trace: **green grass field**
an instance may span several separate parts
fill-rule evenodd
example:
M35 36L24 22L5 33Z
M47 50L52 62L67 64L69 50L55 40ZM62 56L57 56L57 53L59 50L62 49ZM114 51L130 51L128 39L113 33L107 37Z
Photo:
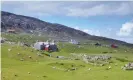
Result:
M133 51L131 48L119 46L121 47L117 49L115 49L104 47L98 47L86 45L80 45L84 47L78 48L78 45L67 44L69 43L64 43L64 48L60 42L58 45L60 51L51 53L45 52L41 55L43 56L38 56L37 53L41 53L41 51L32 50L32 48L28 47L23 47L15 45L11 45L6 43L2 43L4 44L1 44L1 66L2 70L1 71L2 74L1 79L4 80L133 80L133 71L125 71L121 69L121 66L123 66L127 63L129 62L133 62ZM80 60L67 60L54 58L57 56L70 56L70 53L78 53L76 54L84 53L92 55L93 54L104 54L101 52L107 52L113 52L111 53L107 53L107 55L111 55L113 58L110 60L113 62L104 66L96 66L89 64L87 64ZM68 71L68 69L72 68L72 64L73 65L78 69L72 71ZM109 70L106 70L107 67L109 66L113 67ZM45 54L51 54L53 57L46 56ZM18 39L14 37L12 40L16 39L18 42ZM22 61L19 59L23 58L24 60ZM11 51L8 51L8 49L11 49ZM90 68L91 68L91 70L87 70ZM117 66L115 65L117 62ZM114 51L117 50L117 52ZM127 52L124 51L127 50ZM31 58L28 57L31 56ZM5 35L8 36L10 35ZM20 53L19 55L17 54Z

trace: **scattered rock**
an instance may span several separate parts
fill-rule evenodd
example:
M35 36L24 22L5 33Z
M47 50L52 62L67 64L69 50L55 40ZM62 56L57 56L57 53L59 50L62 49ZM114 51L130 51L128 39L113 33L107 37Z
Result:
M71 71L78 69L76 68L72 68L69 70L73 70Z
M91 68L88 68L88 70L91 70Z
M111 66L109 66L108 69L111 69Z
M32 58L30 55L29 58Z
M22 59L21 57L20 61L24 61L23 57Z
M121 69L126 70L133 70L133 62L129 62L131 63L125 64L125 65L121 67Z
M28 74L31 74L29 71Z
M55 69L57 67L54 66L51 68Z
M8 49L8 51L11 51L11 49Z
M20 53L16 53L19 55L20 55Z

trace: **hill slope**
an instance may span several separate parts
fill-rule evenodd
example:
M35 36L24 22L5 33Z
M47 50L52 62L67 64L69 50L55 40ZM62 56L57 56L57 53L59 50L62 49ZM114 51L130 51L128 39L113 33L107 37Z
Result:
M1 21L2 27L1 26L2 30L3 31L9 28L18 28L22 30L22 31L26 31L33 30L33 31L35 30L39 32L47 33L49 35L58 36L63 37L63 36L71 38L72 37L83 37L81 38L86 37L87 37L91 36L86 33L78 30L76 30L74 29L60 24L56 24L50 23L43 21L40 20L35 18L25 16L13 14L12 13L4 12L2 10L1 16L2 14L2 23Z
M93 36L79 30L76 30L72 28L68 27L64 25L59 24L55 24L47 22L31 17L29 17L21 15L17 15L12 13L1 11L1 31L3 31L3 32L10 28L13 28L22 32L30 32L31 30L36 33L41 33L49 36L56 37L56 38L59 37L61 39L66 39L70 40L72 38L80 40L81 39L95 41L103 42L108 43L114 43L126 45L131 46L133 47L133 45L132 44L124 43L126 42L116 40L103 37Z

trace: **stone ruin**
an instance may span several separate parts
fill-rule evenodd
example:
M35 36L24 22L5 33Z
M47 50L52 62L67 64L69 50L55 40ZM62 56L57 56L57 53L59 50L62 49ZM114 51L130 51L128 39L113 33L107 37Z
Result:
M111 57L107 55L86 55L88 56L84 56L83 59L84 62L89 63L96 65L104 66L104 64L108 64L110 59L111 59Z
M93 64L93 62L96 66L97 64L103 66L104 64L108 64L110 59L111 59L111 56L107 55L91 55L81 54L71 53L72 57L72 59L75 59L82 60L86 63L90 63Z
M124 70L133 70L133 62L128 62L130 63L126 64L121 68Z

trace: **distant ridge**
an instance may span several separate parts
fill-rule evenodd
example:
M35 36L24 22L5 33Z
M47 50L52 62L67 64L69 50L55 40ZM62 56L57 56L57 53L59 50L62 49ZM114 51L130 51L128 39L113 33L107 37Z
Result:
M29 32L30 30L40 33L50 36L57 37L61 39L71 39L71 38L79 40L89 40L94 41L111 43L115 43L119 44L133 47L133 44L131 44L121 41L113 39L105 38L106 37L93 36L82 31L74 29L64 25L55 23L46 22L36 18L20 15L15 14L3 11L1 11L1 31L4 32L8 29L11 28L17 29L18 31L18 29L22 32Z

